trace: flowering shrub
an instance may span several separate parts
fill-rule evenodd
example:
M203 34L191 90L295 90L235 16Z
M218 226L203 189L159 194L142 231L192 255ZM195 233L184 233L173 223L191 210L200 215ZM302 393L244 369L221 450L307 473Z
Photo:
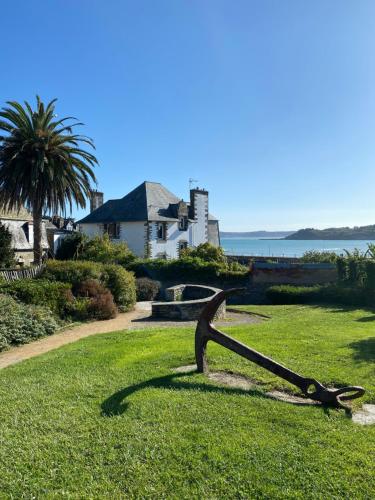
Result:
M2 313L0 316L0 350L3 350L13 344L20 344L28 342L44 336L53 334L59 326L51 311L46 308L38 306L21 304L11 297L6 295L0 295L0 309Z

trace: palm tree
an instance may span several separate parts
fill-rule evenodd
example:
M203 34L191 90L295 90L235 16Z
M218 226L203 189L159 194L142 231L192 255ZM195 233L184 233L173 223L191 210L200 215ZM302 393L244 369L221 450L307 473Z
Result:
M81 142L95 148L91 138L73 133L73 127L81 124L73 116L56 120L55 107L56 99L52 100L46 107L37 95L35 111L26 101L23 107L19 102L7 101L8 107L0 109L0 132L6 135L0 135L0 210L18 210L22 205L32 211L34 230L34 262L40 264L42 257L42 214L49 212L66 214L66 205L72 210L73 203L82 208L86 207L86 199L90 194L90 182L96 182L93 169L98 163L94 155L81 148Z

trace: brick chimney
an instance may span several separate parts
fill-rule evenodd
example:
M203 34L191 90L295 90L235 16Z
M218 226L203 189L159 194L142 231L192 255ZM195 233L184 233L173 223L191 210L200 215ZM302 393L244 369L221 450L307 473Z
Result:
M103 205L104 197L104 196L103 192L95 191L97 190L93 190L91 191L90 204L90 213L97 209L98 208Z

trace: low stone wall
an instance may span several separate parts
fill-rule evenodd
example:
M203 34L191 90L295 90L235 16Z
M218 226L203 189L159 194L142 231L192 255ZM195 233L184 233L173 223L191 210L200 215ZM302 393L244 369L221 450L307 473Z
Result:
M152 316L158 318L164 318L174 320L182 320L186 321L199 319L200 314L207 304L221 289L207 286L190 284L182 284L165 289L165 296L168 302L154 302L152 305ZM215 317L217 319L221 319L225 318L226 305L225 300L219 308Z

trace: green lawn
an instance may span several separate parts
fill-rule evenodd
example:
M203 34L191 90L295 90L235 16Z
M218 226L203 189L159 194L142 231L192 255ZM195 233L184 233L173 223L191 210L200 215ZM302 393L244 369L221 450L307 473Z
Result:
M375 486L375 426L364 427L353 424L343 411L304 406L300 407L267 398L264 393L270 388L288 387L278 379L217 345L208 344L211 369L225 369L247 375L262 382L259 389L249 392L221 387L199 374L173 374L172 368L193 363L194 332L190 329L151 329L91 337L29 361L0 371L0 498L221 498L373 498ZM297 306L263 306L249 309L271 316L270 320L257 324L224 328L228 333L305 375L314 377L326 384L362 384L368 391L362 401L375 402L375 315L367 311Z

